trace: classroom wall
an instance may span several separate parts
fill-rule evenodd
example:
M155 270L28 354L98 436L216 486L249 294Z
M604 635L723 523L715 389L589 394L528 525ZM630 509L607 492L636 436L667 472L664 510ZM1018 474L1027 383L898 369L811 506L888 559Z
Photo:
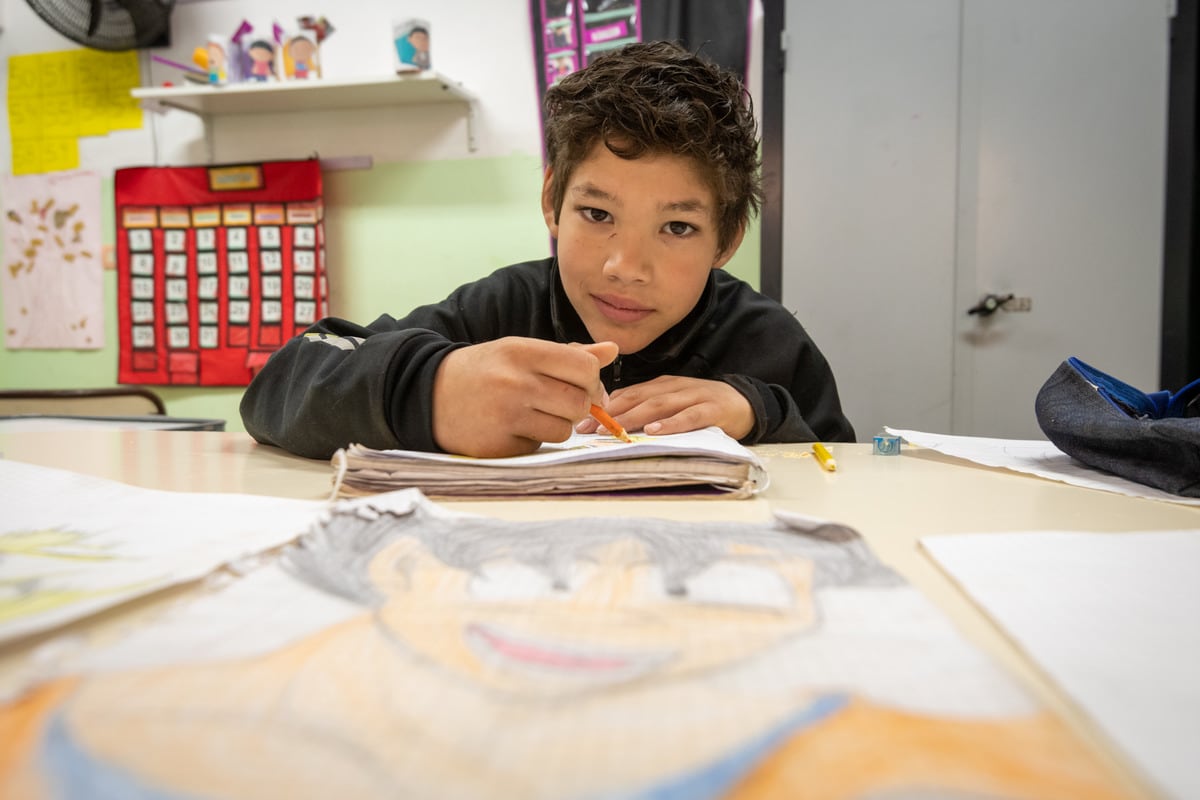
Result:
M368 156L371 168L325 171L327 260L332 314L365 323L382 313L401 314L416 304L438 301L455 287L506 264L547 256L551 250L538 203L541 180L541 134L527 3L522 0L426 0L402 4L357 0L351 16L333 3L298 4L273 0L180 0L172 16L172 46L153 53L183 63L209 33L231 33L243 17L257 27L290 22L296 13L325 15L336 29L321 47L326 78L378 77L392 73L390 24L397 15L423 17L431 22L433 67L477 96L472 150L464 112L453 106L427 106L333 112L304 112L227 117L205 122L185 112L145 113L143 129L80 139L81 166L103 176L105 243L113 243L112 170L123 166L222 163L239 160L319 157L331 163ZM105 271L105 348L95 351L23 351L0 349L0 388L67 388L115 386L117 365L116 274ZM7 57L15 54L72 49L78 46L51 30L20 0L0 0L0 80L7 88ZM173 416L225 418L228 430L243 430L237 407L243 388L156 387ZM759 271L759 236L756 225L727 269L757 286ZM178 80L178 73L140 54L143 86ZM7 113L4 109L0 163L11 168Z

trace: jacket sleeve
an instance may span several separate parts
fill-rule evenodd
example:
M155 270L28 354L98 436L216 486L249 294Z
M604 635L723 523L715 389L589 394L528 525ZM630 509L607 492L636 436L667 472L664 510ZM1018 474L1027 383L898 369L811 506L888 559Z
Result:
M547 266L532 263L505 268L458 289L440 303L418 307L401 320L385 315L364 327L336 318L324 318L275 352L244 393L240 409L245 428L255 439L306 457L328 458L339 448L355 442L369 447L438 451L433 435L432 393L435 374L445 356L457 348L510 335L536 335L538 321L545 317Z
M746 444L820 441L855 442L855 431L843 412L833 372L825 357L795 316L777 303L746 287L739 287L740 295L722 319L722 339L725 348L720 357L721 379L738 389L749 401L754 412L755 426L742 441Z
M840 402L830 371L828 382L817 380L806 389L800 388L789 389L779 384L768 383L758 378L745 375L726 375L722 378L732 385L748 399L754 412L755 426L743 440L744 444L821 441L832 442L855 442L855 432L840 408Z
M325 318L275 352L245 391L239 408L247 431L259 442L275 445L308 458L328 458L339 448L355 442L371 447L437 450L432 438L431 388L435 371L446 354L458 346L441 333L424 328L403 328L398 321L384 315L366 328L337 318Z

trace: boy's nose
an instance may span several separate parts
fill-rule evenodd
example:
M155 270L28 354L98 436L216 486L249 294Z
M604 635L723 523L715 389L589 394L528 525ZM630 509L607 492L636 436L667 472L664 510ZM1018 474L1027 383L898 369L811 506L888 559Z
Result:
M604 275L625 282L643 282L649 279L651 267L650 246L643 238L627 232L613 234L609 241L609 250L604 267Z

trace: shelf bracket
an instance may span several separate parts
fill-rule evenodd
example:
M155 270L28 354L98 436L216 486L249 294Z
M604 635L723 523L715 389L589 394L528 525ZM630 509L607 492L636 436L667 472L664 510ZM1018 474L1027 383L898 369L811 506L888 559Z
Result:
M473 101L469 101L466 121L467 129L467 144L469 152L476 152L478 148L476 129L477 121L477 104Z
M216 148L215 139L214 120L211 119L211 115L201 113L197 115L200 119L203 127L205 144L206 162L211 165L215 163L215 156Z

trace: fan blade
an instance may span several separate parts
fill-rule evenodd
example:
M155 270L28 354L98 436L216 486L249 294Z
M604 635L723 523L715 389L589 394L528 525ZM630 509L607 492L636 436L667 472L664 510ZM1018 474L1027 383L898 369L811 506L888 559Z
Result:
M87 33L89 37L93 36L99 26L102 13L102 0L90 0L90 12Z
M142 45L147 44L162 35L167 29L174 0L116 0L117 4L123 8L128 14L129 20L133 27L135 40Z

